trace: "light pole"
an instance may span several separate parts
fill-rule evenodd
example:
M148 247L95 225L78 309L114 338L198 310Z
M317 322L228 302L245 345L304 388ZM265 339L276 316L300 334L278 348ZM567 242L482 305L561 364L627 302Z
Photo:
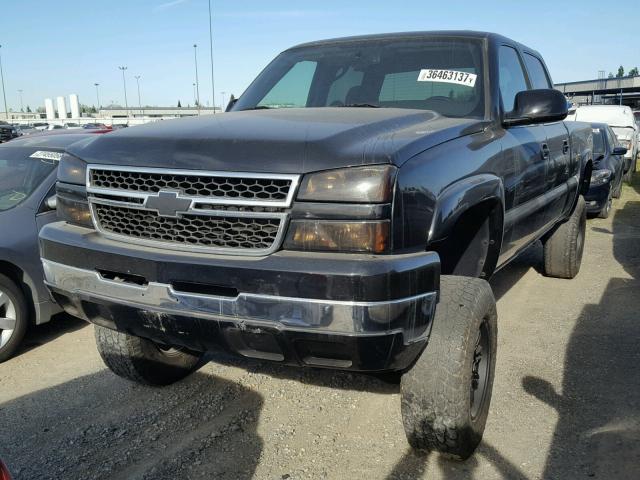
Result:
M9 118L9 114L7 104L5 87L4 80L2 65L1 56L1 50L0 53L0 82L2 86L3 98L4 102L5 114L7 121ZM0 45L0 50L2 46L3 45Z
M209 25L210 54L211 78L212 97L213 109L213 114L217 113L215 112L215 94L214 79L213 56L213 51L212 28L212 17L211 0L208 1Z
M19 92L20 104L20 110L23 114L24 111L23 106L23 91L24 90L20 89L17 91Z
M197 105L198 115L200 115L200 107L199 86L198 72L197 55L197 44L193 44L194 50L194 58L196 86L196 101Z
M222 97L222 101L221 110L224 111L225 111L225 98L226 92L222 91L221 93Z
M99 111L101 107L100 103L99 88L100 83L94 83L94 85L96 89L97 107L98 111Z
M141 104L140 85L139 80L141 77L142 76L138 75L134 77L136 79L137 85L137 91L138 95L139 107L141 115L144 115L143 112Z
M194 103L197 104L196 89L196 84L194 83L192 83L193 89L193 93Z
M122 72L123 82L124 92L125 104L125 108L127 119L128 121L129 116L129 112L127 96L126 85L125 72L128 68L125 66L120 66L118 67Z

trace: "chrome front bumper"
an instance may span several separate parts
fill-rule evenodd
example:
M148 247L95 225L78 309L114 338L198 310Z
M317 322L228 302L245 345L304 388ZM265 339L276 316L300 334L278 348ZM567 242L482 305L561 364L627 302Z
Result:
M176 291L171 284L152 282L143 285L106 279L96 271L68 266L42 258L45 275L45 283L55 291L61 292L72 299L85 301L100 300L146 311L237 324L240 328L263 326L285 331L291 331L360 336L394 334L401 333L405 344L423 340L427 337L437 302L437 296L434 291L410 297L385 301L367 302L325 300L308 298L299 298L247 293L241 293L234 297L199 294Z

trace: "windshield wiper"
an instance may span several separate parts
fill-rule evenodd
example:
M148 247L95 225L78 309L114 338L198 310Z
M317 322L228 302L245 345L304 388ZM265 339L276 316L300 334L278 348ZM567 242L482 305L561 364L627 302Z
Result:
M242 109L241 111L254 110L272 109L273 107L259 105L257 106L256 106L249 108Z
M380 105L368 103L351 103L347 104L341 105L341 107L353 107L372 108L381 108Z

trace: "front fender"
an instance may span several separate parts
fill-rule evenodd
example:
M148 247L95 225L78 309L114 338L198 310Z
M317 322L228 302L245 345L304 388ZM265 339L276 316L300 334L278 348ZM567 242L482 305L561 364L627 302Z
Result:
M438 195L428 237L429 243L439 241L446 238L463 214L472 207L486 201L497 201L504 217L504 187L501 179L495 175L487 174L482 174L464 178L452 184L446 188Z

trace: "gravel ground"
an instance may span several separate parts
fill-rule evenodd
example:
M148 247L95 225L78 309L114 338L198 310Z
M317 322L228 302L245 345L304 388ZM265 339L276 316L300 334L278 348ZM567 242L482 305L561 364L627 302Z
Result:
M579 277L572 281L545 278L540 274L541 246L537 244L521 258L495 276L491 283L498 301L499 339L496 381L485 438L476 455L464 463L453 463L435 454L415 455L407 448L400 420L398 386L372 377L337 372L283 368L229 358L215 358L188 379L167 388L147 388L127 382L106 371L94 347L93 328L67 316L32 331L21 354L0 366L0 455L14 471L16 479L153 479L176 478L241 479L365 478L370 479L508 479L638 478L640 461L640 321L640 182L635 189L627 186L609 220L589 220L585 256Z

